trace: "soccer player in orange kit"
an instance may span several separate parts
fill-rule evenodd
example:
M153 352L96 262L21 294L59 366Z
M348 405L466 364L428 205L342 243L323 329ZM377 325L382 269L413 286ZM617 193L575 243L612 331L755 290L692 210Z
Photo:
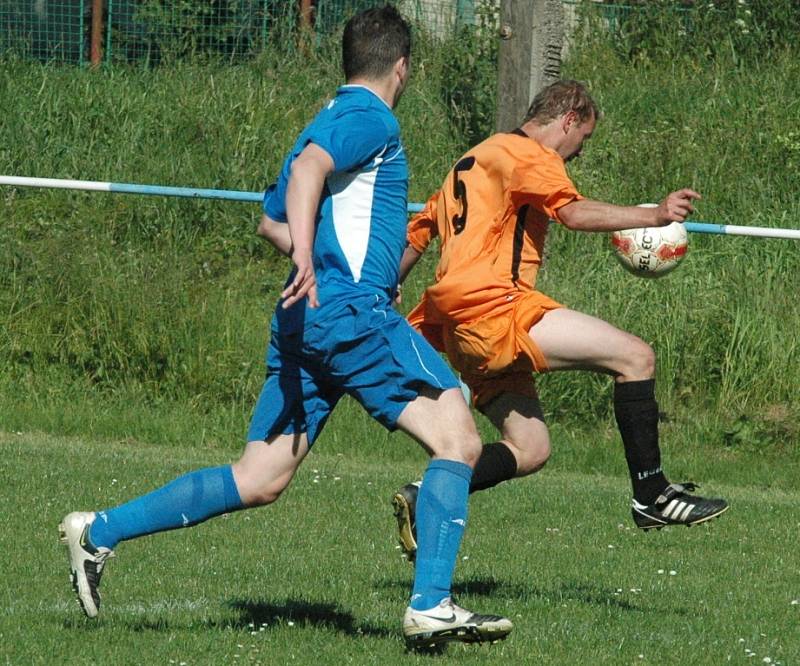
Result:
M693 525L718 516L728 508L726 501L690 495L695 484L671 484L662 472L658 436L658 408L655 396L655 353L646 342L602 320L565 307L534 288L550 219L572 230L602 232L683 222L693 211L692 201L701 195L687 188L672 192L655 208L620 206L582 198L566 172L565 163L578 156L599 120L599 110L583 83L566 79L546 87L535 97L520 128L508 133L497 133L467 152L448 174L440 190L430 197L423 211L410 221L400 275L402 281L434 238L439 236L441 254L434 281L408 319L447 358L471 391L474 405L500 430L502 440L485 446L472 478L470 492L485 489L512 478L531 474L542 468L550 455L550 442L532 374L560 370L585 370L607 374L615 378L614 409L633 486L632 515L637 526L645 530L671 524ZM403 550L412 561L415 553L414 511L418 484L407 484L393 498Z

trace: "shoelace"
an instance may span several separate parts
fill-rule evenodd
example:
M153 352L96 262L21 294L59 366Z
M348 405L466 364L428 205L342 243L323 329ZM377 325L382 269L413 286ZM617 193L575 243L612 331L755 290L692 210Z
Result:
M685 482L680 484L676 483L671 484L656 500L655 504L658 506L663 505L681 495L692 492L698 488L698 485L692 482Z

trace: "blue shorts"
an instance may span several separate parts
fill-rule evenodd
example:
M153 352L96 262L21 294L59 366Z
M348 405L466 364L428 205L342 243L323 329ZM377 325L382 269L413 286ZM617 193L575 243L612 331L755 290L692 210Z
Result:
M354 397L370 415L390 430L394 430L399 416L408 403L416 399L424 386L443 390L458 387L459 383L452 371L439 355L385 299L370 294L313 311L314 315L306 326L282 327L279 314L273 318L272 333L267 353L267 376L253 414L247 441L264 440L273 435L306 433L310 445L315 441L336 404L345 393Z

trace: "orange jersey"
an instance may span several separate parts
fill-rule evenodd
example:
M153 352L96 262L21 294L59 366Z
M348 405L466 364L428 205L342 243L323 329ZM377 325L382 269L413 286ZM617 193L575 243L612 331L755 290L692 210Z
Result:
M563 160L556 152L520 133L495 134L465 154L448 174L441 189L429 199L424 210L409 222L407 234L408 243L422 253L436 235L441 238L441 257L435 273L435 284L427 289L426 297L443 321L463 322L479 318L520 293L533 291L542 257L549 219L558 220L558 208L582 198L567 174Z
M476 404L483 404L505 391L536 397L530 372L547 370L546 360L529 335L530 328L548 311L562 306L534 289L550 218L557 220L560 207L582 198L566 173L564 162L558 153L519 133L496 134L469 151L448 174L441 189L428 200L424 210L408 223L407 240L416 251L423 252L435 237L441 237L440 256L433 285L427 289L420 304L409 314L409 320L438 350L446 352L451 363L472 390Z

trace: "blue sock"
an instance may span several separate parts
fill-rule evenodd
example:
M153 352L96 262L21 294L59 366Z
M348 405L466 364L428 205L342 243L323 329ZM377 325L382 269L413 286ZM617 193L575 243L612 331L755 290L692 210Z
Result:
M426 610L438 605L441 600L449 596L456 559L466 525L468 496L472 470L467 464L458 461L437 459L430 462L423 479L417 499L416 510L417 549L414 584L410 606L416 610Z
M243 507L230 465L201 469L179 477L161 488L114 508L98 512L97 517L90 529L89 538L93 545L113 549L121 541L158 532L195 525L217 515L238 510Z

